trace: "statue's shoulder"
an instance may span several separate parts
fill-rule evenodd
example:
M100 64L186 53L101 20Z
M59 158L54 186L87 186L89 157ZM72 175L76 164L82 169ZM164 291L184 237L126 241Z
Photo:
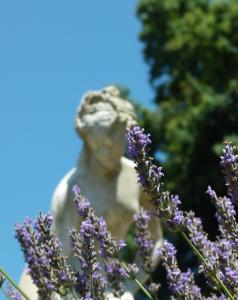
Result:
M127 172L131 175L136 178L137 175L135 169L135 164L132 160L125 157L122 157L121 160L121 172Z
M128 184L129 183L134 186L135 186L136 190L138 187L138 183L137 174L135 168L135 163L131 160L125 157L122 157L121 160L121 171L119 177L121 178L125 178L123 179L128 180Z
M137 176L136 172L134 168L135 166L133 161L125 157L121 157L121 171L118 177L118 182L117 191L118 201L122 203L129 209L133 211L135 211L138 209L140 193L140 188L137 181Z

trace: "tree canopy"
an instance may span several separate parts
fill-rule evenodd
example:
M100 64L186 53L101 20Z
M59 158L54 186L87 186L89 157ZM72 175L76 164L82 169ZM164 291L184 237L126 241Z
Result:
M137 14L142 26L140 36L143 46L144 58L150 69L150 82L154 89L154 100L158 107L156 111L150 111L144 108L139 109L140 122L152 136L153 144L152 153L164 167L166 188L172 192L180 196L184 209L195 211L196 215L201 217L206 231L208 231L210 238L214 238L217 233L217 225L214 216L215 210L206 192L208 185L215 189L220 196L224 194L224 180L219 167L219 158L224 141L231 140L238 146L238 0L140 0L137 9ZM170 236L180 250L180 261L184 267L194 267L195 263L182 240ZM162 292L162 299L166 298L167 292Z
M156 145L152 150L154 154L159 150L166 153L166 159L164 163L167 181L167 188L180 195L186 209L194 209L203 219L206 229L210 230L211 234L215 235L216 224L211 221L212 206L205 192L209 183L220 193L224 192L224 181L219 169L219 157L224 140L238 141L238 7L238 1L234 0L158 0L141 0L138 5L137 14L142 24L140 38L144 46L144 57L149 66L150 72L150 81L155 91L155 101L158 105L158 111L150 112L142 108L143 124L151 133Z

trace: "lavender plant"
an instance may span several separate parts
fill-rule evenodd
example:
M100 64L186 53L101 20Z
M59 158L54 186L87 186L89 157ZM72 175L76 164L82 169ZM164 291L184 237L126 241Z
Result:
M216 208L216 217L218 224L219 234L215 241L211 241L203 228L201 220L191 211L186 213L180 209L181 202L178 196L166 191L163 180L164 174L161 167L157 167L148 153L151 142L150 135L145 133L138 125L133 125L127 132L129 149L134 160L139 182L143 190L150 195L154 210L149 212L141 208L134 216L136 231L136 240L141 258L142 264L141 268L150 274L152 270L152 251L154 247L149 230L150 219L158 216L172 232L182 235L199 260L198 270L203 274L213 291L209 297L204 296L200 288L196 283L191 270L181 271L177 260L175 247L166 240L157 253L167 274L168 284L172 295L171 299L192 300L233 300L238 299L238 227L235 208L238 204L238 157L235 153L235 148L231 143L227 143L221 157L221 167L225 177L228 193L223 197L218 197L215 191L209 186L207 192ZM22 225L18 224L15 227L15 233L25 257L28 267L28 271L38 288L39 294L43 299L50 299L54 293L63 296L71 294L73 298L83 300L101 300L106 298L109 291L113 293L115 297L120 297L124 292L124 280L134 280L148 299L157 299L158 284L152 282L147 289L137 280L138 267L134 264L127 264L120 259L120 251L125 245L124 241L117 241L107 228L106 223L103 217L98 217L87 199L83 197L79 188L76 185L73 189L77 209L81 223L79 231L74 228L69 229L72 249L80 267L78 271L73 270L63 255L60 241L52 232L51 228L53 219L50 214L45 215L41 214L34 221L27 219ZM2 268L0 268L0 287L9 299L29 299L25 293L18 287ZM3 286L6 279L12 284L4 291Z
M138 267L134 264L126 264L120 260L120 251L125 246L125 242L121 240L117 241L108 230L105 221L102 217L97 217L88 200L83 197L78 186L73 187L78 214L82 221L79 231L74 228L69 229L69 235L73 252L78 259L80 270L79 272L73 271L67 262L67 258L62 255L62 246L60 241L52 232L51 228L53 219L50 214L44 215L40 213L35 221L28 219L21 225L17 224L15 227L15 234L21 246L26 261L28 265L28 272L38 288L38 292L41 299L50 299L55 293L62 297L71 294L75 299L86 300L98 300L106 298L106 290L111 292L116 296L120 297L124 292L124 281L128 279L134 280L147 296L152 299L150 294L136 278ZM2 284L5 276L9 280L25 299L29 300L29 298L11 279L1 268L0 273L5 275L0 277L0 283ZM9 288L8 299L18 299L18 293L13 293L12 287ZM102 263L98 261L100 256L102 259Z
M70 266L67 264L66 259L62 254L62 250L61 243L57 237L51 232L51 227L53 219L50 214L44 215L40 214L34 222L28 218L22 225L18 224L15 227L15 235L21 246L26 261L28 265L28 272L36 286L38 287L39 295L45 299L49 299L51 295L55 292L62 296L66 295L69 289L72 289L75 279L74 272L70 270Z
M208 192L212 199L216 207L217 211L216 216L218 220L220 235L215 242L210 241L203 229L201 220L194 216L194 212L184 212L179 209L180 201L177 195L172 195L164 189L164 185L162 178L164 175L161 168L154 165L153 159L149 157L148 153L151 142L149 134L145 134L144 130L137 125L133 125L128 129L127 134L128 143L130 152L135 162L135 168L138 174L138 180L144 191L148 193L151 197L151 201L157 215L171 230L176 231L181 234L198 257L200 261L199 270L203 272L211 286L221 292L221 297L226 297L229 299L236 299L238 296L237 292L238 282L236 277L237 273L238 261L236 243L237 245L237 226L234 207L237 203L238 199L238 156L234 154L235 147L230 142L226 145L221 158L221 166L226 178L226 184L228 188L228 197L218 198L212 189L208 186ZM167 264L175 259L171 257L169 261L169 252L172 252L172 247L167 246L160 254L164 261L172 293L176 291L175 285L179 282L181 278L175 282L172 275L176 271L177 275L181 275L181 271L178 271L177 264ZM200 294L189 296L189 289L185 292L183 296L176 294L177 299L197 299L202 297L199 290L193 287L192 290ZM188 282L194 282L190 275L189 276ZM176 289L179 290L179 285Z
M135 280L144 293L151 298L150 294L144 288L135 276L138 271L137 266L128 264L128 265L121 261L120 256L120 252L123 247L125 247L125 243L122 239L119 242L115 239L107 228L106 223L103 217L98 218L95 213L88 200L83 197L79 188L76 185L73 189L78 212L83 219L80 232L81 236L75 232L77 230L70 230L70 235L74 251L77 257L81 258L81 263L80 263L82 270L87 271L83 274L92 274L83 282L93 282L92 277L95 272L92 271L94 263L97 265L97 277L100 282L98 286L101 290L96 292L95 285L91 284L92 286L84 289L88 290L88 294L93 292L94 296L93 299L104 299L106 288L110 288L114 295L114 296L119 297L124 293L124 281L128 279ZM98 273L99 269L99 265L97 261L97 257L94 245L96 241L98 245L98 254L103 259L104 271L107 281L103 277L102 273ZM85 241L85 229L82 229L87 222L88 244L84 245L81 241ZM87 269L89 265L91 265L91 270ZM96 293L101 296L97 297L95 295Z

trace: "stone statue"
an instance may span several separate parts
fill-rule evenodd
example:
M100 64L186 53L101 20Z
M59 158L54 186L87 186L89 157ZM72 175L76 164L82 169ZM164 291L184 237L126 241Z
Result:
M145 195L141 191L137 181L137 177L134 167L134 162L123 156L125 151L125 136L126 128L135 118L135 113L132 105L127 101L120 98L119 90L113 86L109 86L99 91L91 91L85 94L77 111L75 122L76 130L84 142L82 150L76 167L69 171L59 183L53 195L52 204L52 210L54 218L54 230L63 243L64 253L75 267L78 264L73 257L67 232L67 228L74 227L79 229L80 221L73 200L74 196L71 188L76 184L79 185L84 196L89 199L98 216L103 216L106 220L107 226L114 236L119 239L123 239L132 223L133 214L137 211L140 205L148 208L149 202ZM156 220L152 225L152 233L154 241L157 241L156 249L161 242L162 238L159 223ZM25 283L27 276L22 276L21 285L27 293L29 290ZM32 300L38 299L36 296L29 295ZM145 274L140 274L141 280L145 279ZM134 287L131 286L127 288L131 291Z

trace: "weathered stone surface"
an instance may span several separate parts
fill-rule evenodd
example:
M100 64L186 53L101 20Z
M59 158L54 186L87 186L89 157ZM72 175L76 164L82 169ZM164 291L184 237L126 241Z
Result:
M70 258L70 262L75 266L77 265L70 247L69 239L67 235L67 228L74 227L79 228L80 220L76 211L73 199L72 187L76 184L79 185L84 196L89 199L98 216L103 216L106 220L108 227L115 237L119 239L123 239L132 222L132 216L138 209L140 205L148 206L148 202L145 196L140 190L133 162L124 156L125 146L125 132L128 125L135 120L135 113L132 105L127 101L120 98L118 89L112 86L108 86L100 91L93 91L85 94L77 111L75 122L76 130L84 142L77 165L65 175L56 188L52 201L52 210L54 217L54 230L63 242L64 250L64 254ZM157 241L157 247L161 240L161 235L159 223L155 222L152 225L152 232L154 240ZM24 282L28 279L24 275L21 281L21 286L30 294L30 286ZM144 281L146 275L141 273L140 276ZM128 285L128 289L132 290L134 287ZM31 297L32 300L37 299L36 295Z

